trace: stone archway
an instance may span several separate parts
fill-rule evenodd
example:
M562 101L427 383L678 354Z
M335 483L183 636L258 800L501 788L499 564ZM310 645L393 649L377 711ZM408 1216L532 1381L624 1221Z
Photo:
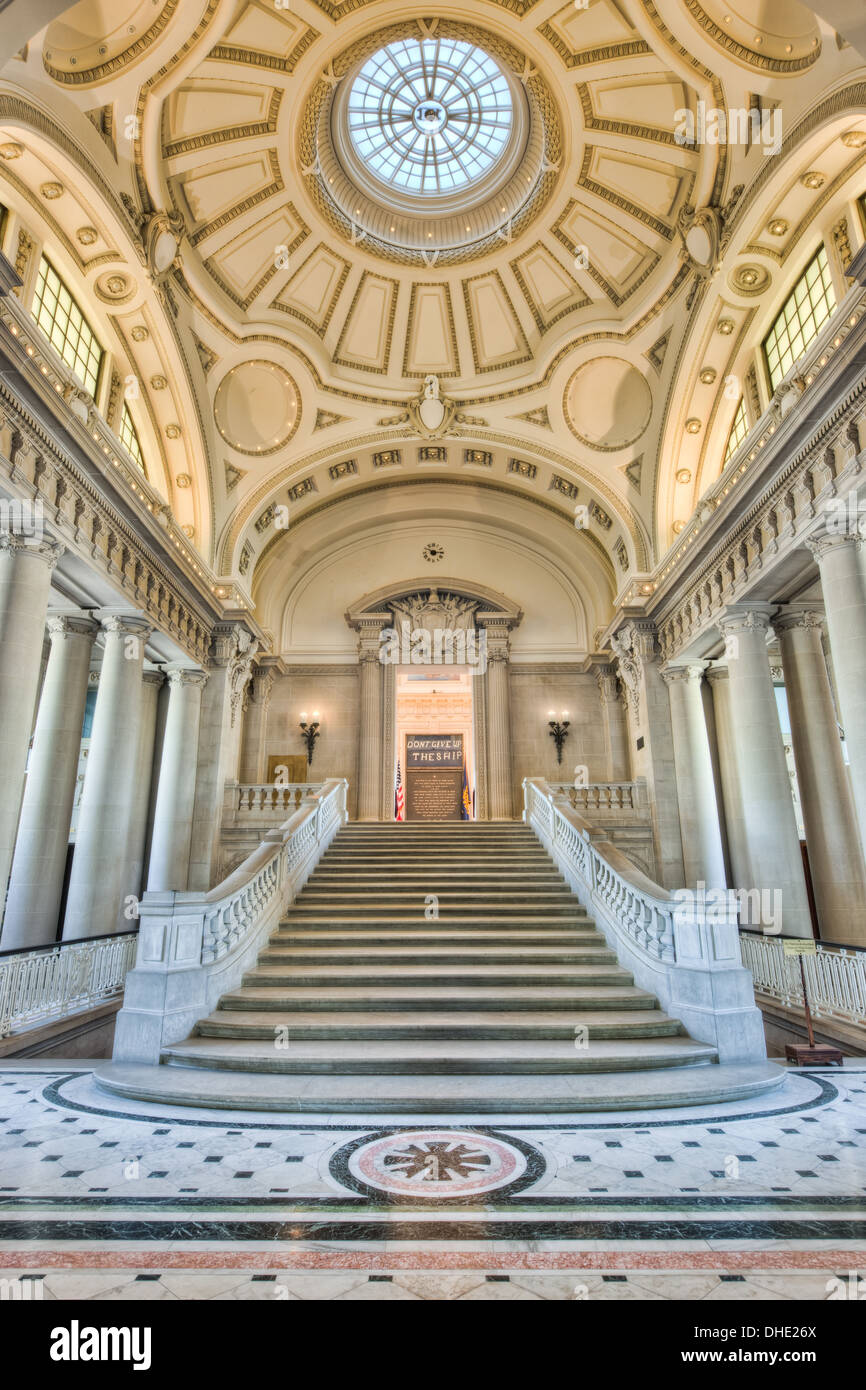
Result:
M509 677L510 634L521 622L523 613L509 598L485 587L445 578L434 585L422 578L391 585L363 597L346 612L346 621L357 634L360 671L360 704L358 820L384 820L393 792L391 761L387 754L395 738L396 670L402 656L415 652L426 656L424 636L428 637L433 655L455 654L474 658L467 665L477 665L477 690L473 706L477 818L481 820L513 819Z

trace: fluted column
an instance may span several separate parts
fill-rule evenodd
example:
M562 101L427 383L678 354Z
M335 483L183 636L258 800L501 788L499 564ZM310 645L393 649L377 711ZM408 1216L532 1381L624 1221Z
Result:
M669 691L675 767L686 886L692 888L702 881L710 890L726 887L724 857L710 747L702 694L704 663L690 663L682 666L668 666L661 673Z
M359 625L360 703L358 819L362 821L375 821L380 819L380 790L382 774L382 672L380 636L381 623Z
M773 619L773 628L779 636L794 754L813 887L822 936L831 941L866 946L866 878L853 796L843 758L831 690L821 641L822 617L806 609L791 608Z
M170 691L158 785L148 879L148 891L184 891L187 887L195 794L195 779L202 692L208 677L203 671L171 667L168 671Z
M812 931L798 831L767 649L769 606L754 605L746 609L730 609L718 624L726 639L726 659L729 673L733 746L741 794L741 838L747 857L748 879L735 885L738 889L771 895L762 901L781 903L782 921L777 918L772 925L786 935L809 937Z
M819 566L827 626L841 720L848 750L851 783L859 826L861 844L866 844L866 555L863 541L857 533L841 533L827 535L807 544Z
M596 667L595 673L598 686L604 724L608 766L608 780L615 782L623 782L631 780L627 722L614 667L610 665Z
M32 543L7 531L0 534L0 643L2 647L0 666L0 839L0 907L4 902L13 855L35 703L37 693L52 572L63 552L63 547L49 541Z
M729 671L723 663L715 662L706 673L712 692L714 718L717 737L720 775L731 883L744 886L750 878L746 843L744 839L744 819L741 790L735 752L731 708Z
M249 700L244 719L238 780L242 783L255 784L261 783L265 777L264 753L267 718L274 680L274 670L257 668L253 673L248 689Z
M510 647L508 625L489 621L486 625L487 641L487 672L486 679L487 701L488 773L489 815L491 820L513 819L513 807L509 675L508 663Z
M63 934L65 940L98 935L129 928L130 919L124 915L126 897L137 897L137 885L132 885L129 847L139 750L139 732L142 703L142 675L145 644L152 630L147 621L136 615L110 615L102 623L105 641L86 775L82 795Z
M138 741L138 752L135 777L136 787L132 805L128 854L130 893L140 895L144 885L144 864L150 803L154 789L154 751L158 711L159 692L165 681L163 673L158 670L143 671L142 680Z
M40 702L22 804L0 947L7 949L48 944L56 939L79 757L92 646L100 624L80 615L49 616L50 652Z

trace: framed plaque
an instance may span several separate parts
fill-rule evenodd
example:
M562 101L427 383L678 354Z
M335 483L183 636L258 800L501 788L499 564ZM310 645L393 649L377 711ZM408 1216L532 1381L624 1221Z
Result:
M463 762L463 734L438 734L407 734L405 755L406 777L406 820L462 820Z

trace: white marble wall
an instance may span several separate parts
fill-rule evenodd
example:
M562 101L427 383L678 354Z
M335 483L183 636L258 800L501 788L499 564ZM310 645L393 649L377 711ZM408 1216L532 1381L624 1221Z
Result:
M316 744L312 766L307 769L308 780L316 782L344 776L349 782L349 816L355 818L357 807L359 721L359 669L357 665L341 665L332 667L292 667L288 675L275 675L267 718L265 741L265 770L270 755L300 754L306 751L299 728L300 712L305 711L311 719L314 709L320 712L321 734Z

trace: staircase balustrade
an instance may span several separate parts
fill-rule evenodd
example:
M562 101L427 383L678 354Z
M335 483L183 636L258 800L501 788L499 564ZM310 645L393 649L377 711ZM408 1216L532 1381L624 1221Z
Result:
M255 960L263 940L281 918L347 817L345 778L327 781L305 798L282 825L266 832L257 848L223 882L208 892L145 892L139 906L140 925L137 961L127 977L125 1001L116 1025L114 1059L158 1062L161 1048L184 1037L226 990L236 987L249 965Z
M740 952L736 900L733 895L667 890L644 874L613 843L605 829L590 825L572 804L568 790L560 793L540 777L524 780L524 819L534 830L581 901L595 917L610 946L616 950L621 964L632 971L636 984L655 993L668 1013L680 1019L694 1038L717 1046L721 1062L756 1061L766 1055L761 1015L755 1004L751 974L744 968Z

